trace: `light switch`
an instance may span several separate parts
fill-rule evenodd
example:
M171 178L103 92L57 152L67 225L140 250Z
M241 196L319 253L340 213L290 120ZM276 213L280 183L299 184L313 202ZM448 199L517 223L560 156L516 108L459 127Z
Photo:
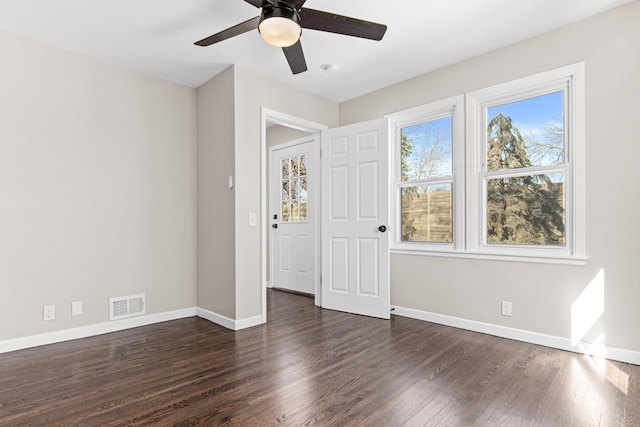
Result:
M253 227L257 226L257 216L255 212L249 212L249 226Z

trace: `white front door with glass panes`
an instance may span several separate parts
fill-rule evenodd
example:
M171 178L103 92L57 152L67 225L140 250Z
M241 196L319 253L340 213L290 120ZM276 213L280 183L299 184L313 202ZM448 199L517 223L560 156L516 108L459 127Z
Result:
M272 150L270 189L271 199L272 287L291 290L308 294L315 294L317 271L316 236L316 169L314 154L308 137L288 144L283 148Z

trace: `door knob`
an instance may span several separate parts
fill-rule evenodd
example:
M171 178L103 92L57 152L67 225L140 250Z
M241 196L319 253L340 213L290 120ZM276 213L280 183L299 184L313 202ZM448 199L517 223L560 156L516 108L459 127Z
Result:
M386 230L387 229L385 225L382 225L378 227L378 229L379 231L384 233Z
M278 224L274 224L273 223L272 228L277 229L278 228Z

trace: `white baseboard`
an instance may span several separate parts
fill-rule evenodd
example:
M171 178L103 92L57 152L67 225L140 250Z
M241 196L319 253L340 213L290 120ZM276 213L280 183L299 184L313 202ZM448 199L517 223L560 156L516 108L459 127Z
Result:
M107 322L75 328L41 334L18 338L0 341L0 353L4 353L29 348L83 338L149 325L157 323L189 317L194 317L196 314L196 307L172 311L129 318L120 320Z
M196 313L197 316L210 321L231 330L236 331L259 325L265 323L262 318L262 316L256 316L251 318L236 320L231 319L227 317L205 309L197 308Z
M235 320L201 308L188 308L173 311L136 317L59 331L0 341L0 354L13 351L88 337L144 326L167 321L196 316L203 318L231 330L237 331L266 323L261 315L245 319ZM640 352L584 342L574 345L570 339L502 326L432 313L423 311L395 306L393 311L395 315L421 320L501 337L559 349L633 364L640 365Z
M197 316L205 319L229 329L236 331L265 323L261 316L238 320L234 320L210 311L195 307L180 310L134 317L120 320L107 322L75 328L18 338L0 341L0 354L18 350L94 336L168 321Z
M229 318L211 311L200 308L196 308L196 316L217 324L224 327L228 329L235 330L235 320Z
M554 348L633 364L640 365L640 352L612 347L600 344L581 342L576 345L572 344L572 339L542 334L524 330L448 316L412 309L394 306L392 314L472 331Z

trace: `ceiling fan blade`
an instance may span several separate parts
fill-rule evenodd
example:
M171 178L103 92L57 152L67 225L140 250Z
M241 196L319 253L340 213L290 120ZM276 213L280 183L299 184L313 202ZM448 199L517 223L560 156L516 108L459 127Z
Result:
M302 8L299 13L302 28L304 28L368 39L375 40L381 40L386 32L387 26L382 24L375 23L354 18L312 9Z
M265 5L270 4L276 6L277 6L277 1L280 1L278 0L246 0L244 1L258 8L264 7Z
M258 28L260 17L255 17L215 34L194 43L195 45L202 46L207 46L230 38Z
M302 7L306 2L306 0L292 0L291 4L292 3L296 10L300 10Z
M307 67L305 59L300 41L299 39L297 43L289 47L284 47L283 51L293 74L298 74L307 71Z
M266 0L244 0L248 3L258 8L264 7L263 6Z

